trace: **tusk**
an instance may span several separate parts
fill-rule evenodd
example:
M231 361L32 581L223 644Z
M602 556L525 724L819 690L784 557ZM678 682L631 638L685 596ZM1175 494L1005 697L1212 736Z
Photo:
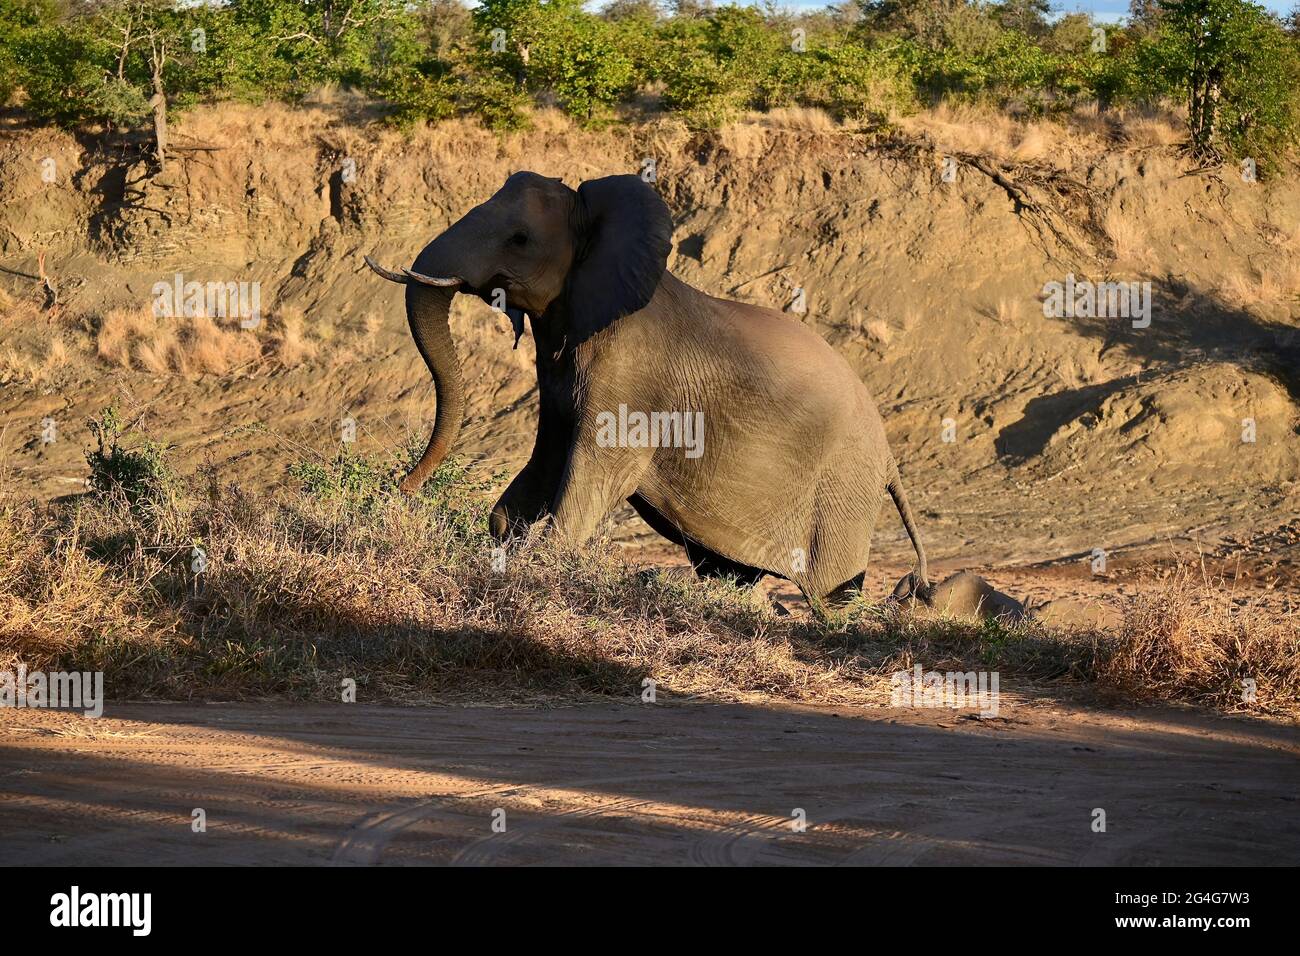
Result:
M460 286L463 280L458 277L434 277L421 274L408 269L403 269L403 272L408 279L426 285L438 287L451 287Z
M401 284L405 284L409 282L409 278L401 273L386 269L380 265L368 255L364 257L366 263L370 269L380 276L388 280Z

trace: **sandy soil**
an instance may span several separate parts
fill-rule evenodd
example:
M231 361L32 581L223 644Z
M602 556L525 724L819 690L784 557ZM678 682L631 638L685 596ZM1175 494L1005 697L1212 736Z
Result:
M952 711L850 711L728 704L595 705L559 709L405 708L363 705L305 706L124 704L97 720L50 712L7 712L0 733L0 864L702 864L1293 864L1300 855L1300 748L1293 729L1168 711L1100 712L1040 701L1004 706L1000 718L986 721ZM206 810L207 832L191 832L193 809ZM1096 807L1106 810L1106 833L1090 828ZM795 809L806 810L806 831L793 829ZM491 829L495 810L504 810L505 832Z

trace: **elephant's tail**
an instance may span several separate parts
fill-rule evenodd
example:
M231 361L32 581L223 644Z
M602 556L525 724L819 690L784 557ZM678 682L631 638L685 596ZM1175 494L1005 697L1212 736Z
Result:
M907 495L902 484L899 470L896 461L890 456L887 489L896 506L908 535L917 554L916 583L915 592L924 599L930 590L926 555Z

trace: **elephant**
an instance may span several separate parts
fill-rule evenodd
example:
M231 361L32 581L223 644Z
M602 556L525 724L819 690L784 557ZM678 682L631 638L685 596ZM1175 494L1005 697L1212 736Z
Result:
M952 575L933 587L928 595L919 595L917 585L912 573L904 576L898 583L888 602L896 605L911 606L919 596L926 606L942 614L952 617L989 620L997 619L1007 623L1017 623L1026 617L1026 608L1020 601L996 589L982 577L967 570Z
M527 318L536 350L538 425L532 456L500 497L489 517L491 534L505 541L545 519L547 534L575 548L587 542L607 515L625 500L655 531L681 547L700 576L728 576L749 587L768 574L791 580L816 607L849 601L861 587L875 523L888 492L916 552L918 591L929 590L925 550L877 408L849 364L799 318L776 310L714 297L685 284L667 269L673 227L669 208L653 187L634 174L586 180L576 188L532 172L516 172L490 197L425 245L410 268L390 270L365 257L373 272L404 285L408 326L435 382L435 422L425 452L400 485L407 494L417 491L456 442L465 407L459 360L449 325L449 308L456 293L479 297L510 315L517 345Z

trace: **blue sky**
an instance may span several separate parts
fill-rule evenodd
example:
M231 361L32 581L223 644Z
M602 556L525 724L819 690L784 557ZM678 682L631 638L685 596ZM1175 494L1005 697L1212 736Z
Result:
M1076 10L1091 12L1098 20L1111 21L1123 18L1127 13L1129 5L1127 0L1093 0L1093 2L1053 3L1053 9L1062 12L1072 12ZM1295 5L1294 0L1254 0L1268 9L1279 14L1287 13Z
M1109 22L1125 18L1129 5L1128 0L1093 0L1093 2L1053 3L1053 9L1062 12L1070 12L1080 10L1093 13L1096 19ZM1296 4L1291 0L1254 0L1268 9L1279 14L1287 13Z
M1124 17L1127 13L1129 4L1127 0L1067 0L1067 2L1053 2L1053 8L1060 12L1073 12L1077 10L1093 13L1097 20L1108 22L1113 22ZM1275 13L1284 14L1290 11L1298 0L1254 0ZM824 7L831 0L781 0L781 5L797 9Z

